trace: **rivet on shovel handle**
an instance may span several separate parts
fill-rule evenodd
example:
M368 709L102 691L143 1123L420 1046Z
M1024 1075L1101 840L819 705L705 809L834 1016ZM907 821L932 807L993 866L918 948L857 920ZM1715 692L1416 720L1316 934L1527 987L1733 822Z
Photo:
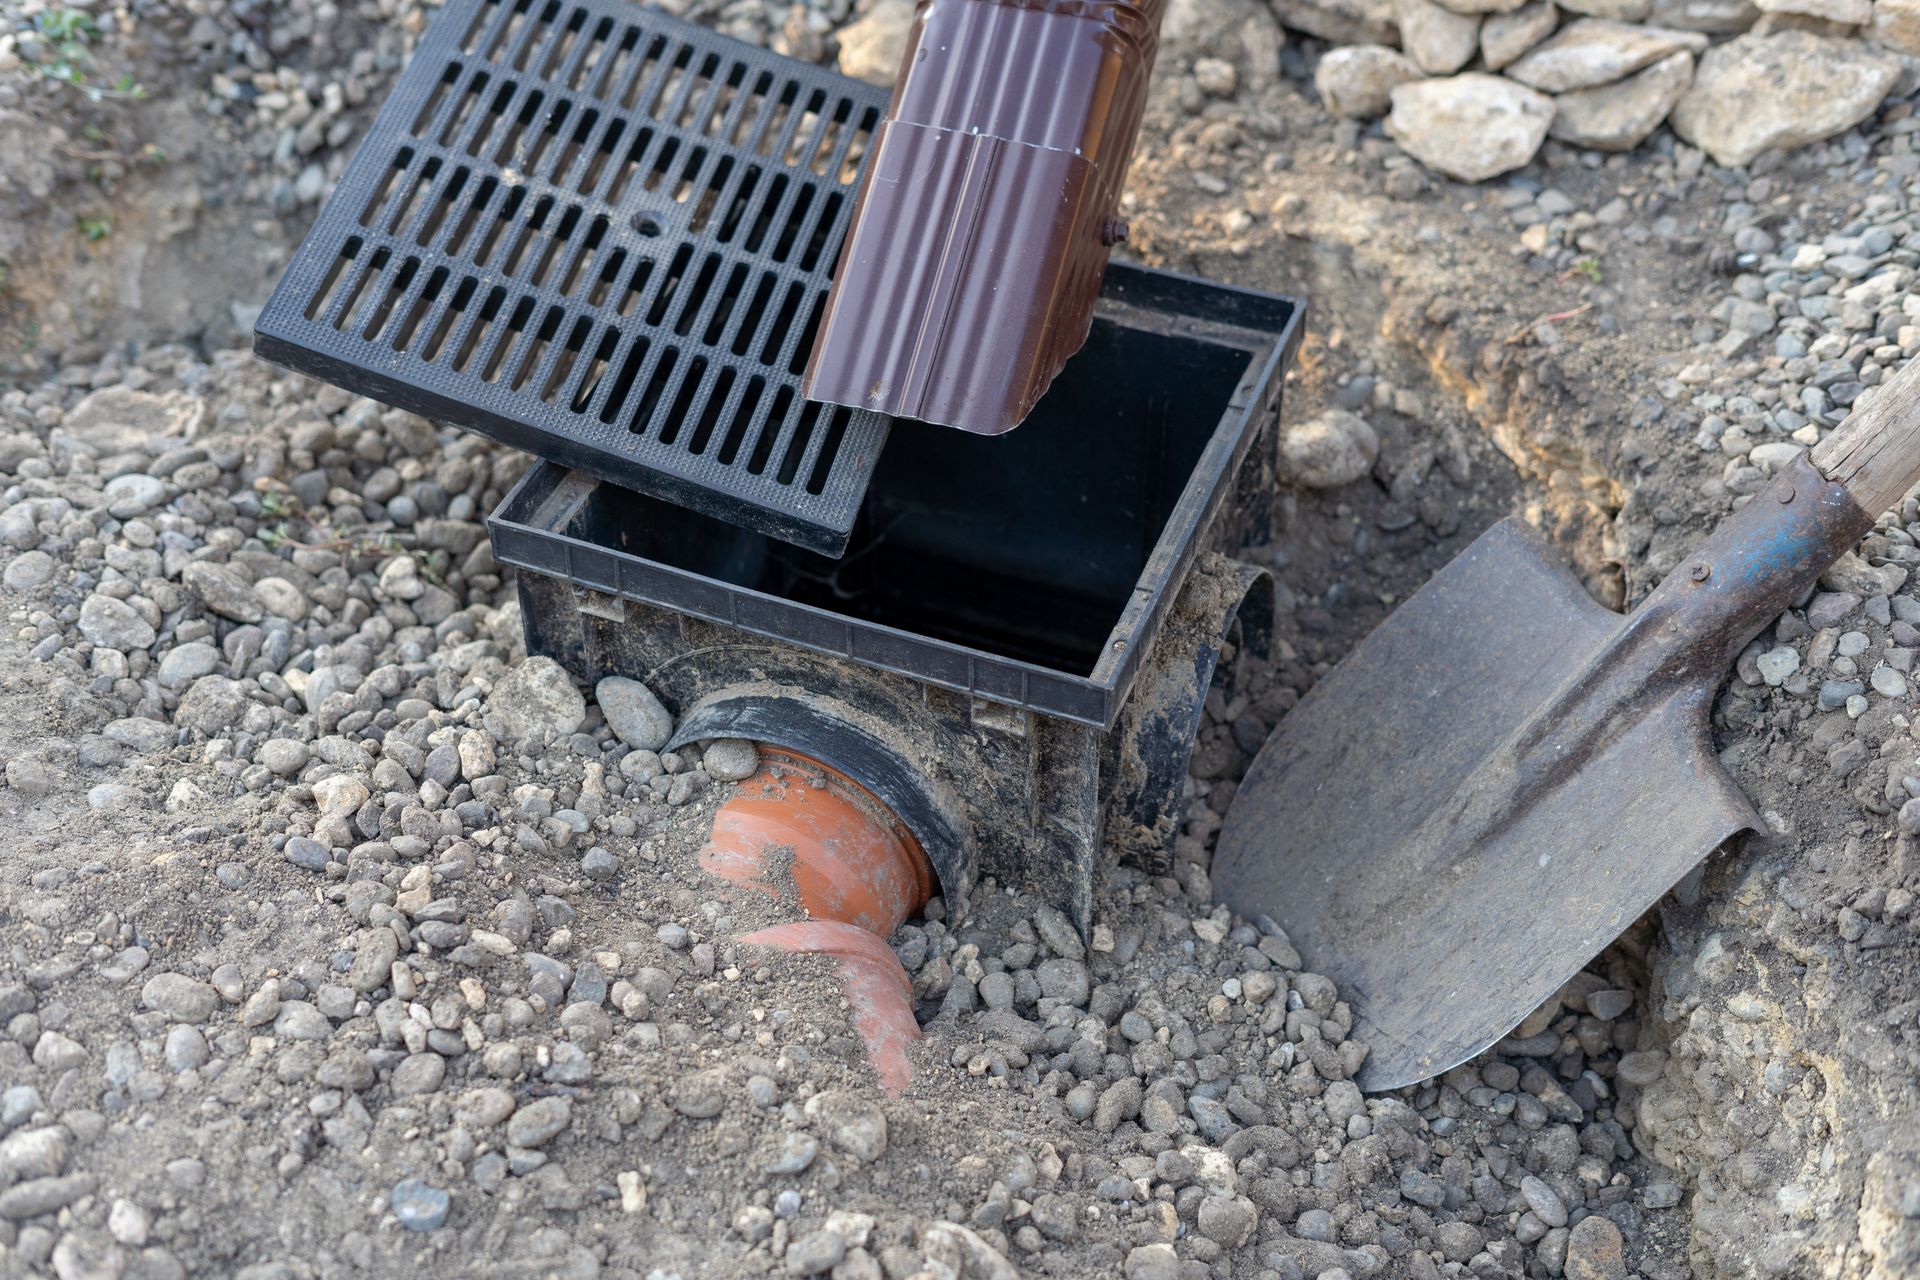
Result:
M1712 750L1708 714L1731 661L1920 479L1920 360L1890 378L1836 431L1774 478L1775 501L1748 501L1629 616L1597 605L1528 524L1509 518L1488 531L1381 624L1280 722L1239 787L1212 865L1213 884L1241 916L1279 921L1310 967L1335 979L1355 1011L1354 1039L1372 1047L1357 1080L1367 1090L1395 1089L1442 1072L1495 1042L1650 907L1707 853L1760 820Z

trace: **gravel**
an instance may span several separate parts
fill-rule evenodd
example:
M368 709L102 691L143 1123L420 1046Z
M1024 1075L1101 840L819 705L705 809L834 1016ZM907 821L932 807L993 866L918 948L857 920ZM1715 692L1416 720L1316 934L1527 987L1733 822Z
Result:
M696 860L711 808L758 763L745 743L665 750L675 722L642 683L602 679L588 701L564 670L526 654L518 601L480 526L524 460L413 416L275 372L239 351L124 338L46 349L0 396L0 528L19 721L0 792L22 833L4 888L18 943L0 969L0 1151L20 1137L22 1167L0 1178L0 1243L39 1272L117 1256L123 1274L473 1271L619 1277L721 1274L1180 1276L1617 1275L1675 1278L1699 1168L1719 1195L1793 1205L1750 1158L1733 1178L1690 1135L1740 1110L1797 1135L1802 1062L1882 1054L1880 1079L1900 1079L1899 1030L1862 1019L1839 1048L1783 1019L1784 994L1740 990L1701 942L1676 964L1653 942L1611 952L1528 1020L1529 1033L1420 1087L1369 1100L1349 1080L1364 1052L1342 993L1277 934L1217 908L1207 878L1213 834L1253 751L1318 670L1479 518L1516 493L1467 422L1525 423L1539 403L1434 357L1480 399L1472 413L1404 367L1405 345L1444 342L1446 299L1392 290L1392 326L1369 309L1368 243L1461 225L1378 130L1313 124L1274 69L1304 78L1302 41L1257 57L1261 6L1218 14L1225 36L1168 36L1155 147L1133 184L1141 248L1235 280L1338 258L1313 347L1326 372L1289 391L1291 419L1328 428L1294 447L1270 562L1286 679L1225 684L1205 709L1188 794L1152 861L1128 859L1103 882L1087 939L1055 904L991 881L964 917L917 919L894 938L928 1028L905 1099L871 1088L836 983L735 947L755 908L706 887ZM1491 257L1427 241L1437 289L1473 268L1514 295L1460 294L1501 326L1468 346L1557 386L1539 326L1508 343L1513 325L1587 298L1586 254L1625 296L1632 234L1694 295L1653 309L1680 337L1637 350L1619 414L1541 413L1563 433L1529 482L1567 538L1614 536L1633 591L1677 564L1675 547L1828 429L1901 361L1912 224L1896 184L1860 189L1857 210L1820 222L1760 173L1724 176L1660 135L1623 167L1550 142L1511 185L1487 188ZM1733 756L1763 740L1879 805L1817 851L1840 868L1847 838L1892 866L1879 834L1906 823L1904 697L1920 610L1905 581L1920 511L1904 510L1743 659L1714 721ZM219 192L229 206L301 220L339 172L423 10L403 0L375 19L292 4L265 25L233 7L186 15L161 43L191 66L196 118L246 123L231 156L256 189ZM1809 889L1777 862L1754 884L1678 904L1756 903L1805 923L1807 954L1899 956L1914 904L1905 884ZM827 58L845 8L705 10L730 33ZM1735 191L1690 248L1654 226L1703 203L1689 181ZM1617 504L1585 526L1558 502L1585 487ZM1365 61L1383 109L1404 58ZM1785 832L1815 819L1775 797L1764 806ZM1641 436L1618 428L1644 399L1662 410ZM1844 1149L1854 1102L1823 1103ZM1672 1092L1699 1078L1724 1091L1707 1105ZM1729 953L1758 926L1717 919ZM1844 168L1850 143L1805 158Z

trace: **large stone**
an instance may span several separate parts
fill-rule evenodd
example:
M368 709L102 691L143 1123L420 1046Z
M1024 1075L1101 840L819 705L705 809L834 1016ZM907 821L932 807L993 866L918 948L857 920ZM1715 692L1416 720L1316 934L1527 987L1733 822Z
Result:
M1552 34L1558 22L1558 11L1555 5L1545 0L1536 0L1511 13L1489 16L1482 25L1480 33L1481 52L1484 64L1490 70L1499 70L1517 59Z
M1393 49L1381 45L1361 44L1332 48L1321 59L1315 71L1314 83L1328 110L1340 116L1357 119L1369 119L1384 115L1390 107L1390 91L1397 85L1422 78L1421 72L1411 59Z
M1457 13L1466 14L1500 14L1513 12L1524 6L1530 0L1438 0L1447 8Z
M876 84L892 85L905 52L914 7L910 0L879 0L868 12L838 32L838 65L843 74Z
M159 453L167 447L170 438L180 436L201 412L195 401L182 393L156 394L113 385L90 393L67 414L58 429L104 455L138 449Z
M1392 0L1268 0L1270 7L1284 26L1339 44L1397 44L1397 28L1393 19Z
M1900 77L1900 61L1862 43L1819 36L1799 31L1785 31L1763 36L1750 34L1713 48L1702 57L1691 86L1670 115L1674 132L1728 167L1742 167L1767 150L1790 149L1839 134L1868 118Z
M565 1097L551 1096L538 1099L518 1109L507 1123L507 1139L511 1144L524 1148L537 1148L544 1145L568 1126L571 1118L571 1104Z
M1888 48L1902 53L1920 55L1920 0L1875 0L1873 7L1872 36L1875 41Z
M1626 1280L1628 1273L1624 1257L1624 1241L1619 1228L1611 1221L1598 1215L1591 1215L1573 1227L1568 1241L1563 1273L1566 1280Z
M197 560L186 566L181 575L184 585L199 598L208 611L240 623L258 623L264 618L264 607L254 591L252 583L241 570L232 566Z
M141 998L144 1005L163 1014L174 1021L184 1023L198 1023L206 1021L220 1006L220 997L212 986L176 972L164 972L149 978L142 987Z
M131 606L119 599L96 593L89 596L82 606L79 615L79 629L83 637L96 646L128 652L146 648L155 642L157 635L153 627Z
M196 680L183 696L175 713L175 723L210 738L241 719L250 704L245 685L220 675L208 675Z
M608 676L598 682L595 692L596 699L609 726L620 740L628 746L638 750L657 751L663 748L671 737L674 725L673 716L643 683L626 677Z
M1386 131L1422 164L1465 182L1478 182L1521 167L1530 161L1546 137L1554 112L1552 99L1501 77L1478 72L1455 77L1407 83L1393 89Z
M1556 98L1558 109L1549 136L1579 146L1608 151L1628 151L1641 144L1666 118L1692 81L1694 65L1693 54L1682 50L1615 84L1569 92Z
M1699 34L1622 23L1604 19L1582 18L1563 28L1551 38L1506 68L1506 75L1542 91L1555 94L1612 83L1682 50L1698 51L1706 47L1706 38Z
M1277 18L1262 0L1169 0L1161 24L1160 39L1164 47L1176 46L1231 62L1243 84L1257 92L1277 82L1280 70L1279 59L1287 37Z
M1559 0L1560 7L1576 14L1625 22L1640 22L1648 19L1651 9L1651 0Z
M1430 0L1395 0L1395 14L1403 48L1416 64L1429 74L1452 74L1471 61L1478 49L1480 16L1458 14Z
M564 669L550 657L533 656L516 666L496 685L489 696L484 724L497 738L508 742L530 740L542 742L576 732L586 717L586 701Z
M1762 13L1808 17L1845 26L1863 26L1873 21L1875 16L1875 0L1753 0Z
M830 1090L814 1095L805 1105L805 1113L815 1120L822 1135L835 1147L867 1163L878 1160L887 1148L889 1134L886 1115L876 1100L849 1090Z
M1329 489L1352 483L1367 474L1379 454L1378 435L1364 419L1347 410L1332 408L1304 422L1285 424L1279 446L1281 470L1284 477L1308 488Z
M1746 31L1758 19L1759 11L1750 0L1653 0L1648 21L1664 27L1714 34L1736 34Z

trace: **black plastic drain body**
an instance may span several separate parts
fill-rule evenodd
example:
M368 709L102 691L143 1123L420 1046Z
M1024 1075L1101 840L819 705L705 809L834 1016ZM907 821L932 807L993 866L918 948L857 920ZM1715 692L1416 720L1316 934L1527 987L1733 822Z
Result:
M859 780L902 818L930 855L955 918L980 876L1022 887L1090 925L1093 885L1109 857L1124 853L1160 870L1169 856L1203 707L1216 686L1229 704L1270 635L1274 595L1268 570L1235 558L1240 549L1272 542L1277 426L1287 370L1301 337L1298 301L1117 262L1107 270L1088 339L1019 430L999 437L903 422L875 472L846 556L823 558L546 462L531 469L487 521L496 560L515 568L528 652L552 656L587 686L612 673L643 679L677 717L676 743L733 736L793 749Z
M297 371L488 436L590 474L830 556L843 553L888 431L885 415L806 401L798 390L886 91L754 48L623 0L451 0L435 20L256 324L256 352Z

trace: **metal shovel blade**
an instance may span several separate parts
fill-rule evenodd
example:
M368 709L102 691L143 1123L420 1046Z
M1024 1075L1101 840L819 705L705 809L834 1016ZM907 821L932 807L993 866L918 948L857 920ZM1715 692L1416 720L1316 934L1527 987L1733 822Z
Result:
M1732 656L1717 629L1745 629L1733 652L1776 612L1745 619L1730 566L1687 598L1654 608L1666 586L1631 616L1617 615L1594 602L1529 525L1511 519L1491 529L1376 628L1283 719L1244 778L1220 836L1211 874L1217 891L1245 917L1265 913L1283 926L1310 968L1334 978L1356 1014L1352 1037L1372 1046L1357 1082L1369 1092L1401 1087L1451 1068L1498 1040L1731 834L1757 826L1755 813L1714 756L1707 726L1712 695ZM1754 608L1765 610L1800 577L1776 571ZM1795 514L1817 515L1812 497Z

